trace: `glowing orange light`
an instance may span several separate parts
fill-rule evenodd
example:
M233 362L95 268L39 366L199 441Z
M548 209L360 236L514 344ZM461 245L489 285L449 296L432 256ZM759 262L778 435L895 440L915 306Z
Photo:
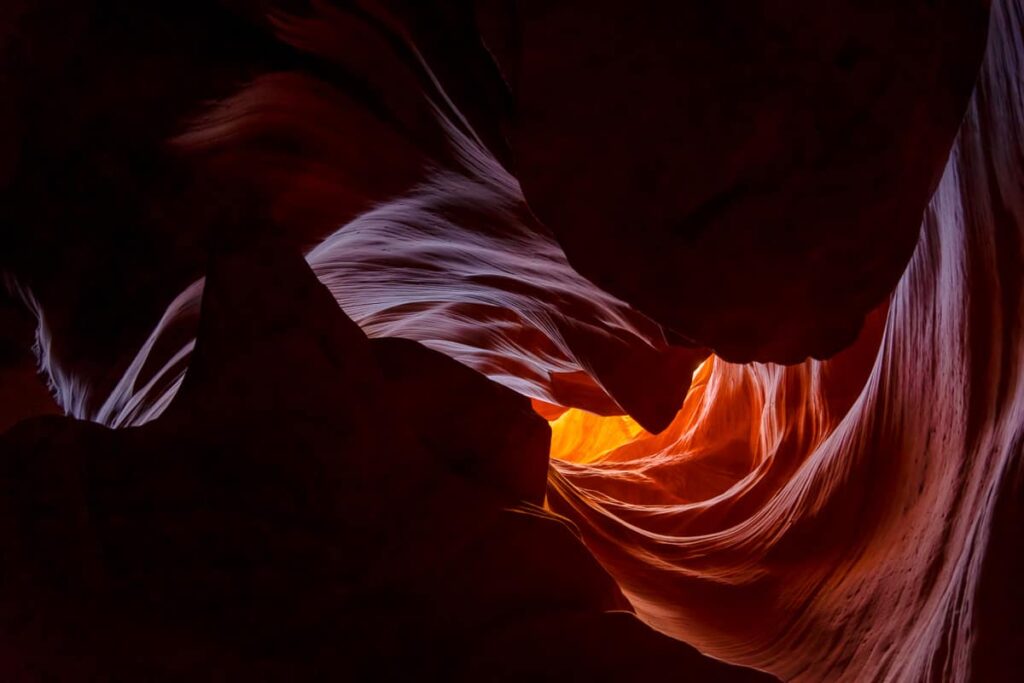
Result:
M618 447L633 441L636 437L647 434L630 416L601 416L578 409L570 409L551 422L552 436L550 452L552 458L581 463L591 463L600 459Z
M550 457L566 461L587 464L600 461L621 447L652 436L628 415L612 416L601 416L583 410L572 408L563 411L545 404L538 406L535 402L535 408L548 420L552 431ZM712 365L710 356L693 371L694 387L707 380Z

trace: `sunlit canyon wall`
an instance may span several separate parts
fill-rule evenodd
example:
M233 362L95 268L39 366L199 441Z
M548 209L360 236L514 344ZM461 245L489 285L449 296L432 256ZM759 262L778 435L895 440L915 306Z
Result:
M573 135L552 132L588 94L581 76L551 114L541 105L560 95L543 79L575 63L551 61L574 14L523 2L521 46L508 39L498 3L479 3L479 29L521 109L506 122L472 86L483 68L421 33L425 20L400 2L347 5L316 2L307 14L270 14L276 40L368 76L392 117L318 84L301 60L286 71L261 72L236 92L204 103L160 142L225 185L228 199L258 197L256 212L212 209L203 191L174 193L167 202L184 208L153 220L240 221L211 238L210 254L159 291L151 327L102 339L119 350L110 362L83 358L68 277L12 259L10 289L36 318L39 362L67 416L25 420L2 437L4 579L0 665L12 680L290 678L342 673L371 680L419 672L463 680L589 677L598 680L760 680L833 681L1012 681L1021 675L1024 394L1021 372L1024 271L1024 3L996 0L976 82L971 40L960 36L899 76L869 114L833 123L862 146L810 140L787 127L787 97L762 103L765 132L737 142L692 192L714 195L696 209L661 186L641 196L609 164L647 164L686 179L694 168L658 157L666 141L590 150L585 137L636 92L614 64L598 74L621 89ZM983 3L946 3L932 30L942 37L960 20L968 37ZM917 99L898 95L931 70L956 82L962 99L922 80ZM843 214L827 227L789 229L786 220L819 220L831 203ZM805 146L790 167L774 167L778 149L764 139ZM639 51L635 62L657 74L662 56ZM776 235L774 246L747 247L760 230ZM873 135L907 142L863 151ZM745 66L718 75L744 86ZM239 3L243 15L264 17L266 7ZM851 101L876 81L848 83ZM676 213L691 217L680 227L658 223ZM899 120L891 131L870 122L874 116ZM737 182L719 202L715 182ZM9 385L32 387L19 369ZM771 247L772 264L755 263Z

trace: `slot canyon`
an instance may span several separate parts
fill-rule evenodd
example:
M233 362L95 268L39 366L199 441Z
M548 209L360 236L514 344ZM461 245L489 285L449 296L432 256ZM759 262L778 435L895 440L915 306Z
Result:
M0 681L587 681L1012 683L1024 675L1024 0L746 0L742 2L576 0L5 0L0 10Z

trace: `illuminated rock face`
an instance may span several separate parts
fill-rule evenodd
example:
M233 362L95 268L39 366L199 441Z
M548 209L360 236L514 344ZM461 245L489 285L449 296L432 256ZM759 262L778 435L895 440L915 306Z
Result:
M9 217L26 224L2 259L38 318L41 361L69 418L27 420L0 437L1 664L8 679L280 677L421 675L461 680L613 679L765 680L752 666L789 681L1005 681L1022 669L1021 449L1024 402L1021 376L1024 9L1019 0L996 1L981 78L960 125L982 41L985 3L834 4L752 3L751 14L686 2L661 22L609 2L583 9L570 2L420 3L395 0L348 5L324 2L271 15L275 2L228 2L222 11L182 2L163 16L127 3L111 16L80 11L44 64L34 64L31 20L12 53L30 67L12 117L24 131L5 188ZM119 63L116 117L69 108L67 129L47 137L53 111L81 96L59 66L74 57L93 88ZM76 137L100 120L128 135L85 146L75 167ZM149 68L197 76L154 84L133 107L133 91ZM199 44L191 56L161 57L181 31ZM244 46L224 52L218 37L243 25ZM110 323L87 335L99 292ZM828 358L787 366L725 360L797 361L809 354ZM676 40L678 25L708 28L688 41ZM599 47L609 28L618 45L610 61ZM124 17L155 33L140 45ZM119 254L126 226L138 227L138 240ZM40 82L55 90L52 105L38 106ZM109 276L76 289L79 277L108 270Z
M997 6L986 66L942 180L926 214L918 248L886 311L876 312L856 344L827 362L809 361L799 366L733 365L716 360L693 387L675 423L662 434L629 437L596 462L554 462L550 506L577 522L589 547L617 579L643 619L660 630L697 645L709 654L767 669L787 680L1012 680L1020 670L1021 591L1008 576L1021 568L1021 548L1009 526L1022 522L1020 478L1024 393L1021 379L1024 198L1021 194L1022 16L1018 2ZM569 460L589 460L585 453L571 453Z

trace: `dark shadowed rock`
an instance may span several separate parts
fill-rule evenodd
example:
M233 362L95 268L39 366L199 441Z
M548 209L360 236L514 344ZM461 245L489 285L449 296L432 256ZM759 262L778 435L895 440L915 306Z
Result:
M923 211L939 177L968 100L982 52L987 22L986 3L970 0L935 2L834 2L656 3L525 0L512 3L518 32L495 20L500 2L486 2L481 27L493 37L502 72L512 74L514 111L506 125L514 166L530 206L554 232L579 271L681 335L735 361L797 362L807 356L828 357L853 341L865 315L893 289L916 244Z
M481 662L493 679L522 670L545 680L586 663L583 641L606 652L625 645L620 656L597 658L593 676L621 680L637 667L714 673L730 681L767 681L764 675L718 663L616 611L629 607L612 579L594 560L567 523L537 506L545 491L548 428L522 398L441 355L400 339L372 342L346 317L297 253L278 246L217 257L208 276L195 352L184 385L164 415L142 427L117 430L66 418L46 417L24 422L0 438L0 543L5 551L0 592L0 674L7 680L244 680L393 679L415 671L427 679L479 680ZM585 627L568 647L558 646L557 631L580 620Z

